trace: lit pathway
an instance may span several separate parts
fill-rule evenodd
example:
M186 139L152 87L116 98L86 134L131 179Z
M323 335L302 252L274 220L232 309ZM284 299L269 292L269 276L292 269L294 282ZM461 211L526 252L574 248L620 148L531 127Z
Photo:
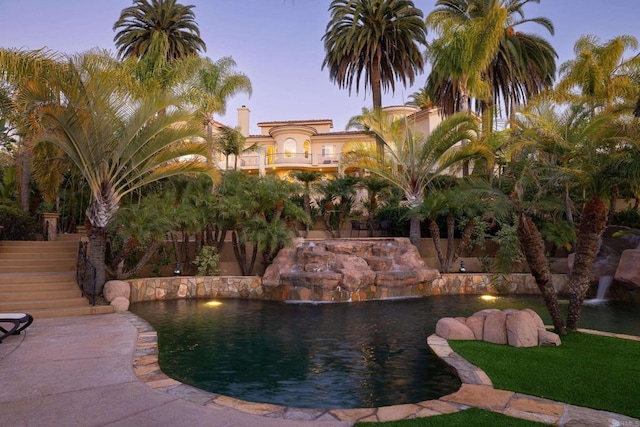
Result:
M281 407L274 405L248 402L206 392L178 382L166 376L159 368L157 360L157 337L155 331L143 320L130 313L93 316L37 319L24 335L7 337L0 346L0 423L4 426L250 426L328 426L350 426L356 421L386 421L451 413L473 406L522 418L565 426L617 426L640 427L640 421L621 415L574 406L493 388L486 374L454 353L444 339L434 336L428 337L428 342L434 352L457 371L463 383L459 391L436 400L379 408L320 410Z

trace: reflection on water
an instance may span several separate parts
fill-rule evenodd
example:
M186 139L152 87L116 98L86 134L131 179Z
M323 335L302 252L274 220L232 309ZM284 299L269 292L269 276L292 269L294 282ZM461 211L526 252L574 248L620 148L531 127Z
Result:
M492 301L483 301L477 296L449 296L418 299L339 304L287 304L263 301L223 300L221 305L208 305L206 300L161 301L132 304L130 310L150 322L159 333L160 365L165 373L181 381L212 392L252 401L300 407L327 408L372 407L415 402L439 397L457 390L459 381L442 362L430 353L424 339L434 331L436 320L446 316L467 316L483 308L533 308L550 324L539 297L502 297ZM640 315L633 305L611 302L602 305L585 307L581 327L640 335Z

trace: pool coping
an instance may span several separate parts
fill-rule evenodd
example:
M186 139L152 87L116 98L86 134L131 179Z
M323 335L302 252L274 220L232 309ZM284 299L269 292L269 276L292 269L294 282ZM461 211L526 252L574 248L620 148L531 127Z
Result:
M450 366L463 383L458 391L436 399L414 403L372 408L334 409L315 409L291 407L264 403L251 402L219 394L208 392L183 383L168 376L160 369L158 357L157 332L147 321L130 312L122 312L138 332L132 363L133 372L139 380L152 388L201 406L238 411L247 414L292 420L317 421L379 422L426 417L447 414L474 407L501 413L509 416L558 425L612 425L613 420L629 427L640 427L640 420L615 413L576 406L505 390L495 389L488 375L453 351L446 340L434 334L427 338L427 343L432 352ZM640 337L585 329L577 329L582 332L640 341Z

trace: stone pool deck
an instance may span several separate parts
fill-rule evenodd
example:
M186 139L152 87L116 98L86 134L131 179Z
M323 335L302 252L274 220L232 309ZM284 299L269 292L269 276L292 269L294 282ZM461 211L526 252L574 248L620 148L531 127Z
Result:
M457 371L463 383L459 391L436 400L379 408L319 410L281 407L274 405L247 402L202 391L174 380L163 374L157 363L157 337L155 331L143 320L130 313L115 313L95 316L38 319L21 335L8 337L0 345L0 423L4 426L223 426L350 426L357 421L384 421L437 415L455 412L471 407L478 407L516 417L564 426L619 426L640 427L640 420L612 413L574 406L494 388L486 374L454 353L444 340L436 336L429 337L428 342L434 352Z

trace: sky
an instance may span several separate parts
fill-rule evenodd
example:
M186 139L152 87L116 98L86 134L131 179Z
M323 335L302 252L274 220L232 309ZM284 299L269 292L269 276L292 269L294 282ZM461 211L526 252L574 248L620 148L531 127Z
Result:
M333 119L334 131L343 131L349 118L360 113L363 107L371 108L372 100L369 92L351 93L330 81L328 69L321 70L325 54L322 39L330 18L328 10L329 0L182 0L181 4L194 5L195 18L208 49L204 54L213 60L230 55L237 63L236 70L245 73L252 81L253 93L251 97L241 94L228 101L226 114L216 116L216 120L231 126L237 126L237 108L246 105L251 111L250 134L259 134L257 123L269 121ZM58 52L75 53L98 47L115 52L113 25L119 17L121 10L132 5L132 0L0 0L0 48L38 49L45 47ZM538 26L526 26L523 30L543 35L555 48L559 54L558 64L573 58L573 45L580 35L594 34L603 42L623 33L640 38L640 12L638 0L540 0L539 5L532 1L525 8L526 18L541 16L551 19L555 26L555 35L551 36ZM397 83L395 93L383 93L383 105L400 105L409 100L409 96L423 86L427 73L418 76L414 85L406 88ZM414 0L414 4L426 15L433 9L436 0Z

